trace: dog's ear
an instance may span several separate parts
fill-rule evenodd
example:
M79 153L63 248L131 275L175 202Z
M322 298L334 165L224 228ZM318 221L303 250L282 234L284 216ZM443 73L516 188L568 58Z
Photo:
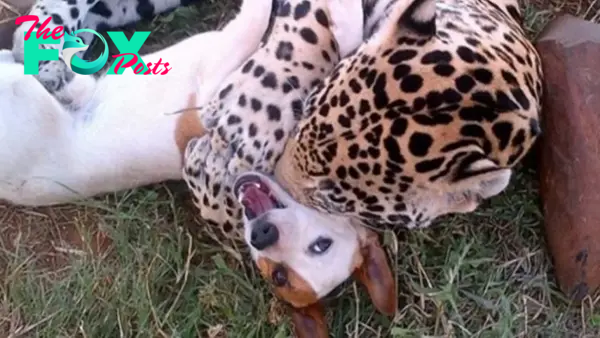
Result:
M353 271L353 277L358 281L365 286L370 298L377 310L384 314L391 316L395 314L397 307L397 293L396 284L385 253L379 242L377 234L372 231L367 229L367 234L361 245L362 263Z
M294 328L294 335L298 338L328 338L328 327L325 319L324 310L321 304L318 302L303 308L295 308L292 306L288 306L291 313L291 317Z

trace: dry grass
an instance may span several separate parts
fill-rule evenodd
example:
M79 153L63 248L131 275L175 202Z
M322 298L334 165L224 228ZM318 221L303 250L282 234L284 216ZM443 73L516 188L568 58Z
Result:
M18 10L18 9L6 2L2 0L0 0L0 24L2 24L13 20L17 17L22 14Z
M247 259L240 260L236 251L246 254L246 249L225 250L207 238L194 220L184 185L162 185L98 198L76 206L37 209L0 207L0 337L285 337L290 335L288 322L279 304L271 301L270 295ZM400 309L393 321L376 313L360 288L348 285L342 296L331 301L329 316L332 335L359 337L599 337L600 333L599 295L588 297L579 307L569 304L557 289L544 243L535 169L529 165L531 157L519 170L509 189L470 215L446 217L431 229L386 235L386 246L394 265L400 287ZM223 22L232 8L231 0L215 1L175 11L137 27L153 29L149 48L153 49ZM529 31L532 37L561 9L591 20L599 20L600 0L587 0L578 2L534 1L524 5Z

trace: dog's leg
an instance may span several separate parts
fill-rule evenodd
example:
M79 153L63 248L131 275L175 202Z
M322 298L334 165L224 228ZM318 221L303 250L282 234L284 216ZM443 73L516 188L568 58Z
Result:
M198 102L207 102L215 93L221 83L249 57L256 51L268 28L274 2L279 0L243 0L238 15L223 28L218 33L208 59L204 61L200 70L202 76L199 80L198 87L202 89L198 94ZM206 52L198 49L189 51L191 54ZM203 44L197 47L204 48Z

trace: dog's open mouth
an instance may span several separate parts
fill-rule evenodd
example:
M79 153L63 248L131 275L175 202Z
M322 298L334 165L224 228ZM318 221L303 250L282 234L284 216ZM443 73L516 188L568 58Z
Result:
M261 215L273 209L278 209L285 208L284 204L278 200L271 190L267 183L262 180L261 177L253 175L246 175L237 180L234 189L235 194L240 202L243 206L245 215L248 220L252 220Z

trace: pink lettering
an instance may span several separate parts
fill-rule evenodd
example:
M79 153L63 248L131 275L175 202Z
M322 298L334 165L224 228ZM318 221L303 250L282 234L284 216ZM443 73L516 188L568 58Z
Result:
M133 53L123 53L121 54L117 54L112 56L116 58L122 57L119 59L115 68L115 73L117 73L118 75L119 68L127 68L132 66L136 64L137 62L137 56ZM129 55L133 56L132 60L128 61L125 65L122 65L124 58L125 55Z
M19 25L23 23L23 22L32 21L34 22L28 30L25 36L25 40L28 40L31 35L32 32L35 27L39 22L39 20L38 16L32 15L24 15L24 16L17 17L15 21L16 25Z
M159 75L165 75L173 68L169 68L169 63L167 62L164 64L165 68L164 66L165 70Z
M62 33L64 29L63 26L58 26L54 28L51 35L53 39L58 40L65 35L64 34L63 32L61 35L61 31Z
M147 66L148 68L144 73L143 75L146 75L151 74L151 70L150 67L152 66L152 62L148 62Z
M23 15L15 19L15 24L20 25L25 22L32 22L31 26L27 31L24 37L25 41L29 39L33 31L38 25L36 33L37 38L43 37L43 39L51 38L55 40L61 39L64 35L64 26L56 26L52 31L46 26L50 23L51 17L48 17L40 26L39 21L39 17L36 15ZM115 71L117 74L120 68L126 69L133 66L138 62L138 58L136 54L132 53L123 53L121 54L113 55L114 58L121 58L117 62ZM148 69L142 74L146 75L151 74L156 75L166 75L172 68L170 67L168 62L163 63L161 57L158 62L153 65L150 61L147 65ZM142 72L144 67L142 63L139 63L133 71L136 75ZM123 65L124 57L129 55L133 58L124 64ZM162 72L159 74L160 66L164 66Z
M51 37L56 40L60 39L65 33L60 34L64 28L60 26L55 27L51 33L47 26L52 18L48 17L40 26L37 30L36 37L39 39L42 35L45 40ZM29 39L33 31L39 23L39 17L35 15L26 15L18 17L15 21L16 25L19 25L25 22L34 22L28 30L25 36L25 40Z
M135 68L134 70L134 74L138 74L142 71L144 67L143 63L139 63Z
M152 73L155 75L159 74L158 73L158 67L162 65L163 65L162 60L162 58L160 58L158 62L158 63L155 64L152 70Z

